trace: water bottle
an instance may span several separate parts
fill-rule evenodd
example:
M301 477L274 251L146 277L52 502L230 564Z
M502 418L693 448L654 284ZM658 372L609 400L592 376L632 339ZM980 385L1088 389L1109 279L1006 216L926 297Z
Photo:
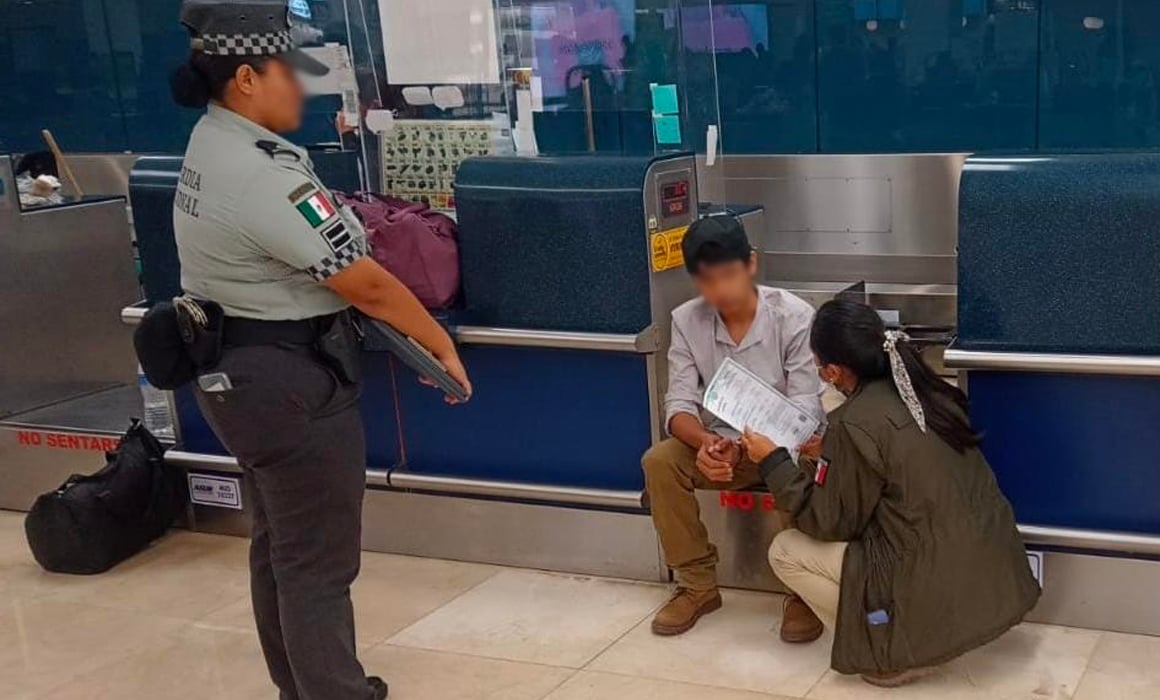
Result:
M144 426L156 437L160 439L174 439L174 430L168 397L166 393L149 383L143 371L139 365L138 372L138 381L143 401L143 418Z

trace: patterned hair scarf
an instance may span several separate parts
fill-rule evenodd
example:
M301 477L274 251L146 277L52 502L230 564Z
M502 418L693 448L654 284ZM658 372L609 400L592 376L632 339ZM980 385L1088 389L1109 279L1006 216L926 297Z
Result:
M895 385L903 401L922 432L926 432L927 427L923 408L916 394L910 377L897 347L898 341L909 341L909 336L901 331L888 330L885 334L885 340L883 348L889 358Z

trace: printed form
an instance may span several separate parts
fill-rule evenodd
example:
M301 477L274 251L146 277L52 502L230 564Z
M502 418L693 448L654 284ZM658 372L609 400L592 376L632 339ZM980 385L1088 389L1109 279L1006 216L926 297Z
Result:
M796 454L798 447L809 439L819 427L819 421L810 413L802 409L753 373L735 361L727 358L709 383L703 399L703 407L739 432L748 427L754 432L765 436Z

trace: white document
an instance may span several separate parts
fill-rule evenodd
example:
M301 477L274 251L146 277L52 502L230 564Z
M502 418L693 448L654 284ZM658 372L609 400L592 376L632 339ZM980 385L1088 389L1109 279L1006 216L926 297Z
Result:
M741 431L748 427L754 432L765 436L796 454L798 447L809 439L819 427L819 421L810 413L802 409L749 370L731 359L726 359L711 380L704 395L703 407L736 430Z
M497 84L501 82L493 0L438 0L423 2L415 0L378 0L383 35L386 69L389 82L394 85L439 84Z

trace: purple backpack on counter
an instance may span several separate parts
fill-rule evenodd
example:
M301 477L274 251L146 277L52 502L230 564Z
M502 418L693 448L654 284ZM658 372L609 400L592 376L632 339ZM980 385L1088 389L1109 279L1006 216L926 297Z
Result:
M431 210L429 205L372 193L356 193L352 196L336 192L336 197L355 211L366 228L371 257L398 278L428 309L445 309L455 302L460 286L458 235L456 223L448 216Z

